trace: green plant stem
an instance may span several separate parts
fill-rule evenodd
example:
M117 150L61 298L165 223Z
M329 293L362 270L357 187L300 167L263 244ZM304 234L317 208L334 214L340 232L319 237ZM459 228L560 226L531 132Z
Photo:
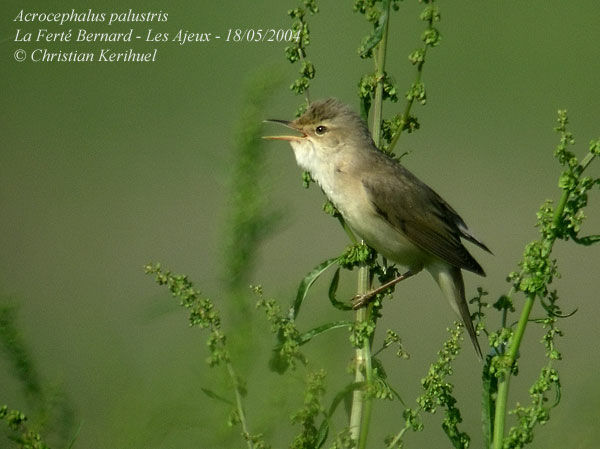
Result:
M365 341L363 349L365 368L367 389L365 396L363 414L361 424L361 428L358 448L363 449L367 447L367 442L368 434L371 418L373 403L373 399L370 387L373 381L372 376L371 349L372 339L370 338ZM368 307L368 311L367 314L370 315L371 311L371 307Z
M392 139L387 150L392 153L396 144L404 129L410 115L411 109L414 103L414 96L407 102L405 109L402 114L399 127ZM423 61L419 62L417 66L417 73L414 84L420 83L422 76L422 70L424 63L424 59L426 56L428 46L426 45L423 52Z
M350 431L353 440L359 442L359 439L366 438L364 425L368 426L368 422L365 422L366 414L364 409L368 409L370 415L370 406L366 407L366 403L371 401L368 397L368 387L354 390L353 395L350 419ZM355 383L361 383L368 382L370 378L370 368L371 364L370 357L370 341L366 340L361 347L356 349L355 360ZM367 293L369 285L368 281L369 277L368 267L364 264L359 268L358 277L358 286L357 291L359 295ZM368 321L370 313L370 307L364 307L356 311L356 323L363 323Z
M409 118L411 109L414 103L415 97L411 97L408 101L401 117L400 124L398 129L392 139L389 145L388 150L389 152L393 152L395 146L400 136L404 130ZM417 72L414 84L420 83L422 77L422 73L423 67L429 46L426 44L423 49L422 59L417 65ZM433 27L433 23L434 22L430 21L428 27L429 30Z
M392 449L395 448L398 443L402 438L404 434L410 427L411 426L407 423L404 428L399 431L394 437L387 447L388 449Z
M378 50L375 63L376 65L376 74L377 84L375 90L373 111L372 118L372 137L376 146L379 147L381 138L381 125L382 115L383 93L383 82L385 75L385 65L386 59L387 41L389 25L390 6L391 2L388 2L387 7L387 19L384 25L384 30L382 38L378 46Z
M506 413L506 408L512 367L517 356L518 352L531 311L535 299L535 295L529 295L526 301L520 317L519 322L507 355L506 363L507 369L498 382L497 398L495 408L494 421L493 449L503 449L503 443Z
M526 300L508 350L505 356L504 366L506 367L504 372L498 383L498 389L494 417L493 449L502 449L504 436L506 411L506 406L512 369L515 362L518 356L519 350L535 299L535 294L529 294ZM564 209L571 193L569 190L564 190L554 213L553 220L553 226L557 228L563 216ZM589 152L579 165L578 170L578 175L581 175L594 158L596 154ZM552 251L553 246L556 236L549 236L548 251Z
M299 50L299 55L300 63L303 65L305 62L304 52L304 48L302 45L302 36L300 36L300 44L301 46ZM306 102L307 106L310 105L310 96L309 87L307 87L304 92Z
M355 372L355 382L366 382L366 388L354 390L350 419L350 430L352 439L357 442L357 449L362 449L366 448L372 408L372 397L371 393L372 375L371 350L372 338L365 338L362 347L356 349ZM386 19L382 39L379 43L375 62L377 81L375 92L373 108L372 135L375 145L379 148L381 137L381 127L383 92L383 83L385 75L385 64L391 2L387 1ZM367 293L369 288L369 266L362 264L359 269L357 294L361 295ZM357 310L355 319L357 323L368 323L371 318L372 307L368 306Z
M238 379L232 364L229 360L226 364L228 373L233 383L236 401L236 407L240 424L242 428L243 434L247 444L248 449L254 449L254 445L250 438L250 434L248 429L247 424L243 403L242 392L241 392Z

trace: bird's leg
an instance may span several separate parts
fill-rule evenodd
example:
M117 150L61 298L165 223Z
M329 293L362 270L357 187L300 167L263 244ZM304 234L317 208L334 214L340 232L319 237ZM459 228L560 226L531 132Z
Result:
M412 276L418 272L418 270L416 271L409 270L401 275L383 284L377 288L370 291L364 294L355 296L352 301L353 309L358 309L367 305L377 295L381 293L390 287Z

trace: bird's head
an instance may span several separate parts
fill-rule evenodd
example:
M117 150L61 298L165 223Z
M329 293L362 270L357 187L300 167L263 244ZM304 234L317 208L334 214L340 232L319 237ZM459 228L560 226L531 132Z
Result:
M351 108L335 99L331 98L312 103L303 115L292 121L272 119L267 121L282 124L298 132L298 135L265 136L264 139L289 141L294 151L298 164L312 172L315 164L331 161L334 157L342 157L349 152L358 151L366 146L371 145L371 136L365 123Z

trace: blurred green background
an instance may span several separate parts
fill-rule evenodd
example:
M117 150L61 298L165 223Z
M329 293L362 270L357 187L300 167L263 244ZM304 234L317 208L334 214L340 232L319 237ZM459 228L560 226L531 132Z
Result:
M75 448L242 448L238 433L225 425L228 407L203 395L201 387L227 392L222 370L208 370L203 333L188 327L185 312L142 272L144 263L157 260L177 272L184 272L226 312L230 305L222 303L221 244L229 203L228 188L235 128L243 105L244 87L258 69L282 72L286 83L274 89L266 118L291 118L300 100L287 90L299 67L285 62L282 43L228 43L223 40L189 45L134 43L135 49L160 49L155 63L17 63L13 57L15 50L38 48L38 43L13 43L17 28L33 31L46 26L13 22L19 10L168 11L168 23L107 25L68 25L98 31L154 30L175 33L179 29L225 35L229 28L289 28L288 10L295 1L147 2L92 1L51 8L44 2L4 0L0 6L3 18L0 51L2 88L0 174L0 293L4 302L19 306L19 327L48 390L63 393L72 409L74 428L81 427ZM600 132L600 32L597 0L571 2L541 0L490 2L440 2L442 43L429 53L424 69L429 104L414 107L423 129L400 139L399 151L411 151L403 163L445 197L496 255L473 251L489 275L484 279L466 275L470 294L481 284L494 298L508 290L505 275L514 269L525 243L536 237L535 212L545 197L556 198L559 169L551 156L558 139L553 131L557 108L568 108L579 155ZM593 448L599 439L598 276L600 249L558 244L556 251L563 277L556 282L564 311L580 310L574 317L559 323L566 336L560 340L563 399L548 425L539 429L532 447ZM348 242L336 222L321 212L322 194L314 187L305 192L291 150L282 142L264 144L268 164L264 172L272 205L285 214L278 228L260 248L252 279L285 305L292 299L299 280L316 264L339 253ZM431 279L423 274L403 284L385 310L382 328L395 327L412 356L409 362L386 359L391 382L409 404L418 393L419 383L454 316ZM248 381L248 412L252 431L265 433L275 447L286 447L295 431L286 418L301 405L304 369L285 377L268 373L267 364L272 341L266 321L258 313L243 336L223 317L233 346L239 348L240 372ZM318 71L310 91L313 98L335 96L358 107L355 85L372 64L359 59L355 50L370 27L347 1L321 3L321 12L310 19L312 41L308 52ZM406 55L420 45L422 4L411 0L392 16L388 68L403 93L415 77ZM467 431L475 438L471 447L480 447L480 367L468 343L456 366L454 380ZM328 371L329 398L351 379L345 369L353 356L344 331L316 340L307 350L313 368L323 365ZM541 362L540 331L528 331L522 352L528 361L512 385L511 403L528 401L526 391ZM29 413L33 407L3 357L0 361L0 402ZM339 317L323 297L327 282L321 281L306 303L299 325L305 328ZM377 403L372 434L374 447L403 424L400 404ZM439 426L439 416L426 417L426 433L407 435L407 447L449 447ZM599 195L594 191L584 234L600 229ZM81 51L84 45L51 43L46 48ZM355 279L348 275L340 295L352 296ZM403 104L385 106L388 113L399 111ZM247 353L243 341L254 343L252 355ZM47 24L49 30L62 31L59 25Z

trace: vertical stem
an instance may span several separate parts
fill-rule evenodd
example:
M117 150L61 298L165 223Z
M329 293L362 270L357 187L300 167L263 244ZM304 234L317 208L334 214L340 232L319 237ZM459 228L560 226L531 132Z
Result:
M399 127L392 139L388 148L388 151L392 151L397 143L398 140L404 129L409 117L412 106L414 102L414 97L408 101L402 114ZM422 69L424 64L424 60L419 62L417 68L417 75L415 81L415 85L421 81L422 73ZM428 46L426 45L423 50L423 58L425 58L427 51Z
M352 406L349 425L352 439L358 442L365 432L362 428L364 421L364 416L365 404L368 400L366 396L367 392L366 389L358 389L354 390L353 395ZM361 383L366 381L365 372L370 378L370 373L366 370L367 364L367 359L369 355L369 343L367 340L362 347L356 349L355 360L355 383ZM359 295L367 293L368 289L368 285L369 271L367 266L364 265L359 268L358 277L358 284L357 291ZM370 312L370 307L364 307L356 310L356 323L367 322ZM368 364L370 367L370 359Z
M350 430L352 439L357 442L357 448L362 449L366 448L372 408L372 399L369 386L372 382L371 350L372 338L365 338L362 347L356 349L355 364L355 382L365 382L366 388L354 390L350 420ZM387 39L389 24L390 7L391 1L384 2L386 10L381 13L385 15L384 31L382 38L378 45L377 57L375 62L377 82L374 98L373 110L372 135L375 145L379 148L381 137L381 126L383 91L383 82L385 74L385 66ZM368 266L363 264L359 267L357 293L360 295L368 292L370 275ZM370 322L372 306L368 306L357 310L355 319L357 324Z
M305 62L304 52L304 48L302 45L302 36L300 36L300 41L301 48L300 46L299 53L300 63L303 65L306 61ZM309 87L306 87L305 91L304 91L307 107L310 106L311 101L310 100L310 96Z
M372 371L371 346L373 341L371 337L365 340L362 350L363 355L367 389L365 396L364 407L361 425L361 429L358 447L359 449L363 449L367 447L367 441L373 403L372 393L369 387L373 384ZM366 314L368 318L371 314L372 307L370 304L366 309ZM368 270L366 270L366 274L368 275Z
M535 294L531 293L527 297L516 329L505 357L504 365L505 371L499 380L494 415L493 449L502 449L504 436L505 425L506 405L508 397L510 379L513 366L516 361L522 340L535 299ZM558 227L563 217L564 210L572 190L565 189L554 212L553 221L553 227ZM590 152L584 158L577 168L577 174L579 177L595 157L594 153ZM547 237L548 241L547 251L551 252L556 238L555 234ZM503 314L503 327L506 318Z
M393 137L388 147L388 152L393 152L394 148L408 121L410 116L410 112L415 99L412 95L410 99L407 103L404 111L400 119L400 125ZM428 49L433 44L425 43L422 54L422 58L417 65L417 73L414 85L418 84L421 82L423 67ZM434 18L432 14L428 21L428 31L433 29ZM433 3L433 0L430 1Z
M386 21L384 25L384 30L382 38L378 46L378 50L375 63L376 67L376 75L377 83L374 97L372 121L372 137L376 146L379 147L381 138L381 123L382 115L383 93L383 82L385 74L385 68L388 30L389 26L390 3L388 0L387 5L387 11L382 12L386 15Z
M227 365L228 373L233 383L236 401L236 406L240 422L242 429L243 435L246 441L248 449L254 449L254 445L249 437L250 435L247 424L246 417L243 405L242 394L240 390L238 377L235 372L232 364L228 360Z
M524 333L535 299L535 295L529 295L522 311L517 328L510 345L506 359L506 370L498 382L498 388L494 419L493 449L502 449L503 445L506 411L506 406L512 367L516 359L518 352Z

